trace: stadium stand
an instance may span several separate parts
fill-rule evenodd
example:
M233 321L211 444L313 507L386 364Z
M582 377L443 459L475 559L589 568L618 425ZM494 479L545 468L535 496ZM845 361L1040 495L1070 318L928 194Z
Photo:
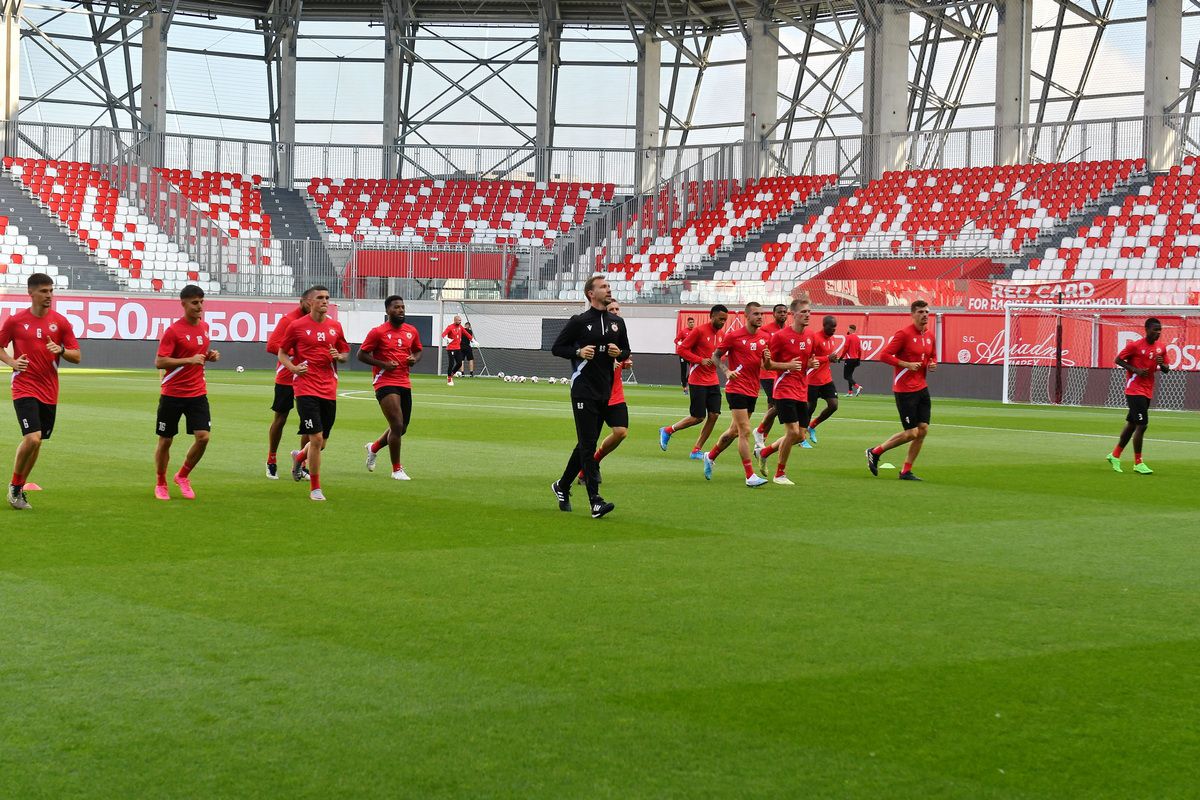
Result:
M57 267L49 264L47 256L40 254L37 245L31 244L28 237L22 234L18 226L11 224L7 216L0 215L0 260L0 286L25 286L27 277L36 272L46 273L55 278L55 283L58 288L69 288L69 280L67 276L58 274Z
M225 278L231 290L253 290L269 294L294 293L295 285L292 267L286 263L282 250L272 236L272 217L263 212L262 177L258 175L247 177L239 173L204 171L197 175L188 170L162 169L157 171L224 231L232 245L231 251L237 254L235 260L225 266Z
M97 167L79 162L5 157L2 167L17 184L23 187L40 207L70 233L76 242L122 286L134 291L175 292L188 283L197 283L209 293L220 292L220 285L162 232L106 179Z
M618 300L631 301L668 279L684 277L738 242L744 241L765 226L801 207L811 196L836 183L836 175L782 176L749 181L743 187L734 182L718 185L711 181L689 183L688 188L688 208L701 207L702 193L728 195L728 199L712 210L691 214L676 228L663 221L684 216L671 197L663 192L644 205L640 214L623 229L613 232L596 259L607 273ZM636 251L627 254L622 261L605 263L604 254L618 248L623 237L626 248L635 247ZM561 289L559 299L571 299L571 289ZM637 248L639 224L641 228L642 245Z
M1028 268L1015 271L1012 277L1024 279L1105 279L1200 278L1200 158L1188 155L1181 166L1176 166L1125 198L1123 204L1110 206L1108 210L1043 252L1042 257L1031 261Z
M360 242L368 246L391 246L411 244L477 244L507 246L552 246L557 237L584 221L586 213L614 200L614 184L575 183L538 183L502 180L414 180L350 179L342 181L315 177L306 189L329 233L331 244Z
M889 172L793 229L715 274L717 280L788 280L811 277L841 260L857 258L983 255L998 259L1017 256L1044 236L1051 234L1071 216L1100 203L1145 170L1144 160L1124 160Z

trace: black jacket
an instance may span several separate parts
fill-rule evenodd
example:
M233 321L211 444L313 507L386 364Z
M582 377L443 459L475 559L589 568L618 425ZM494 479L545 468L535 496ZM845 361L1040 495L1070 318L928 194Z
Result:
M625 322L619 316L591 308L571 318L558 336L552 348L553 355L572 360L571 397L592 400L606 404L611 396L615 365L629 357L630 349ZM590 345L597 349L593 360L585 361L577 356L577 350ZM615 359L606 352L609 343L616 344L620 349L620 355Z

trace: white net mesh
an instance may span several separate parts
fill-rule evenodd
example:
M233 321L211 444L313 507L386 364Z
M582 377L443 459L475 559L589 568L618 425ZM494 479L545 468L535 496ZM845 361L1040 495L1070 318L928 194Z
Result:
M567 378L570 373L570 362L552 355L549 351L554 339L570 317L583 311L585 306L582 302L457 300L446 300L441 303L441 328L435 331L435 337L440 340L442 330L458 315L464 323L470 323L475 339L472 347L477 375L498 377L502 375L547 378ZM445 374L449 360L444 347L438 374Z
M1156 375L1154 404L1157 408L1183 410L1200 405L1200 309L1191 307L1099 306L1056 306L1010 305L1007 326L1007 345L1004 352L1006 402L1033 404L1124 407L1126 372L1113 364L1123 346L1144 336L1144 321L1153 316L1163 323L1162 341L1167 346L1169 373Z

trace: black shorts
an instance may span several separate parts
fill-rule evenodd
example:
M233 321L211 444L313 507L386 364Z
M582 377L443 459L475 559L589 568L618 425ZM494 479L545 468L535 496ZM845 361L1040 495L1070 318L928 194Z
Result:
M398 395L400 399L400 404L404 422L406 426L411 422L412 396L411 388L395 386L387 386L375 389L375 396L378 402L382 402L383 398L389 395Z
M811 406L806 402L781 398L776 400L777 418L782 423L797 423L806 428L811 420Z
M708 386L702 386L689 384L690 403L689 408L689 415L695 418L702 419L709 413L719 414L721 410L721 396L720 387L716 385Z
M812 404L816 403L818 399L832 400L838 397L835 385L833 382L820 385L810 385L808 389L808 402Z
M1139 426L1148 426L1149 418L1150 398L1139 395L1126 395L1127 404L1129 411L1125 420Z
M211 430L211 418L208 399L206 395L184 398L162 395L158 407L156 423L156 434L162 438L172 438L178 434L180 416L186 419L186 431L189 435L197 432Z
M336 419L336 401L312 396L296 396L296 408L299 419L299 428L297 432L301 436L321 433L325 438L329 437Z
M629 414L628 405L625 402L609 405L603 410L602 414L603 422L610 428L629 428Z
M288 415L294 407L295 400L294 395L294 389L292 385L284 385L276 383L274 390L274 400L271 408L274 413Z
M730 410L745 410L752 414L756 407L757 396L750 396L742 394L726 392L726 401L727 405Z
M32 397L13 399L13 404L21 431L21 435L25 436L36 431L41 431L42 440L48 440L51 436L54 428L56 417L56 405L46 404Z
M894 392L895 400L901 422L904 429L909 430L917 428L921 424L929 424L931 420L931 399L928 388L913 392Z
M471 347L463 347L459 352L460 358L463 362L473 360L473 352Z
M775 400L773 394L773 390L775 382L774 378L764 378L759 381L769 405L775 405Z

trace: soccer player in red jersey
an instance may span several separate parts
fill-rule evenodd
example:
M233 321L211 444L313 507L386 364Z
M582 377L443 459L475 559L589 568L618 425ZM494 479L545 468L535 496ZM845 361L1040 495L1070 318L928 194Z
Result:
M702 461L704 445L714 429L721 410L720 389L714 352L720 343L721 331L728 317L728 308L718 303L710 309L710 322L695 327L681 345L677 346L677 353L689 363L689 383L690 400L689 415L673 425L660 428L660 448L665 451L674 432L703 423L703 427L689 458Z
M203 456L210 440L211 418L205 380L205 363L219 361L220 353L212 349L208 326L203 319L204 293L200 286L188 284L180 291L180 299L184 314L165 331L156 354L155 368L166 372L162 380L156 423L158 439L154 457L156 472L155 498L168 502L170 498L166 476L173 439L178 434L180 417L185 417L187 434L194 436L194 442L174 480L184 498L195 499L189 476Z
M420 361L423 352L419 334L415 327L405 322L405 303L402 297L393 294L385 300L386 322L368 332L359 350L358 360L372 367L375 395L389 427L378 440L364 445L367 451L366 464L368 471L374 471L378 452L387 445L391 458L393 480L410 480L401 463L401 440L411 420L412 402L410 368Z
M928 328L930 308L928 302L918 299L910 305L912 324L896 332L881 353L881 361L894 367L895 371L892 386L903 430L880 445L866 450L867 463L872 475L878 475L878 459L884 452L904 444L909 445L905 464L899 476L901 480L920 481L911 469L921 450L931 419L931 400L926 378L928 373L936 371L937 365L934 335Z
M736 439L746 477L746 485L752 488L765 484L767 480L755 474L752 463L751 425L750 416L754 411L760 388L760 377L770 338L761 328L763 313L761 304L752 301L745 306L745 326L725 336L715 355L727 359L730 368L726 373L726 401L731 413L732 421L730 426L719 438L716 444L703 458L705 479L711 480L713 465L717 457Z
M269 430L269 450L265 468L266 478L274 480L278 479L276 455L286 421L294 405L294 375L276 361L276 374L272 410L274 414ZM300 298L298 307L281 317L268 338L266 345L266 351L273 356L277 356L279 345L289 325L297 319L309 313L309 294ZM307 437L302 437L300 445L302 449L307 444Z
M451 324L445 328L442 334L442 339L447 349L448 355L448 363L447 382L449 386L454 386L453 379L456 373L462 369L462 342L464 329L460 315L455 315Z
M776 405L773 393L774 382L778 376L773 370L763 370L761 384L768 403L768 409L762 421L754 430L755 447L763 447L776 418ZM787 327L788 306L781 304L776 304L772 311L772 318L762 327L761 332L769 338Z
M54 285L51 276L36 272L27 279L27 288L31 301L30 308L10 316L0 327L0 361L13 369L11 389L14 407L22 435L14 461L14 468L7 494L9 505L16 510L31 510L24 489L27 479L37 461L42 442L50 438L55 425L59 386L58 377L58 363L61 359L77 365L81 360L80 349L72 328L65 317L52 309ZM3 349L11 344L13 348L12 358Z
M1148 318L1144 325L1145 337L1127 344L1116 357L1115 365L1127 371L1125 394L1129 411L1117 445L1107 459L1115 472L1123 472L1120 462L1122 452L1132 437L1135 454L1135 472L1147 475L1154 473L1142 460L1144 434L1149 423L1149 408L1154 392L1155 372L1161 370L1164 374L1170 371L1165 361L1166 349L1159 342L1162 331L1161 321L1156 318Z
M292 322L280 343L277 359L296 376L294 387L297 413L300 421L299 434L309 436L309 442L293 461L293 480L302 481L305 462L309 473L311 501L324 501L319 472L321 456L336 420L337 364L348 361L349 346L339 322L328 318L329 289L318 285L310 290L310 314Z
M843 367L843 374L848 386L848 396L852 397L861 394L863 388L854 380L854 372L861 363L862 355L862 344L855 324L850 324L842 353Z
M692 317L687 317L685 324L685 329L675 338L674 345L677 351L695 327L695 319ZM680 378L682 390L684 394L688 394L688 373L689 363L681 356L679 357L680 367Z
M818 365L814 356L815 346L812 334L805 330L810 318L809 300L797 299L791 303L792 327L773 334L768 344L768 361L764 366L779 373L774 386L778 420L785 425L785 434L774 443L755 450L763 476L767 474L767 458L778 451L779 457L773 482L782 485L795 485L786 475L786 465L792 448L796 442L802 442L806 436L809 416L807 372Z
M597 448L593 456L594 461L599 463L628 437L629 413L623 389L622 370L631 368L633 364L631 357L614 364L613 388L608 403L601 420L601 430L604 423L609 426L610 432ZM608 313L619 316L621 308L618 302L613 300L607 308ZM580 485L585 485L585 475L581 468L576 482Z
M837 326L836 317L827 314L822 321L822 328L813 334L815 346L814 355L820 365L808 374L808 398L810 416L816 413L817 400L825 400L825 407L820 415L811 421L807 429L807 440L800 446L809 448L818 443L815 429L838 410L838 397L832 375L831 364L838 360L837 345L834 336Z

